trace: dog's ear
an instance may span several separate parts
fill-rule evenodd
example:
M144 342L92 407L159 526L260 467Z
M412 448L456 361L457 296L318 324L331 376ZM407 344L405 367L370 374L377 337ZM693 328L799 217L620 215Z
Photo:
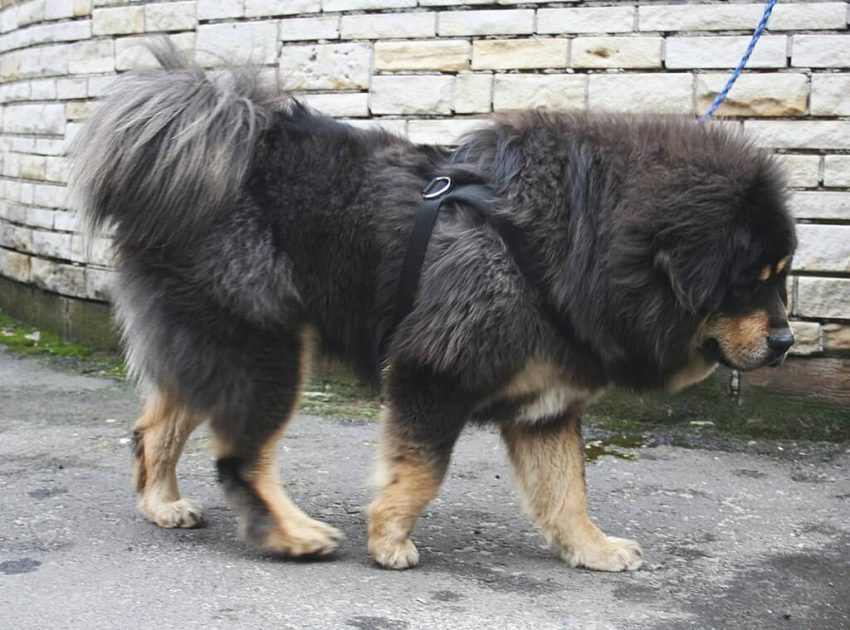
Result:
M688 306L689 302L688 296L682 292L681 287L672 269L670 253L665 249L661 249L656 252L653 261L653 267L664 276L676 298L677 302L689 310Z
M664 248L658 250L653 259L653 267L665 277L678 304L688 312L697 313L704 309L716 291L721 275L721 262L703 252L681 247L668 249Z

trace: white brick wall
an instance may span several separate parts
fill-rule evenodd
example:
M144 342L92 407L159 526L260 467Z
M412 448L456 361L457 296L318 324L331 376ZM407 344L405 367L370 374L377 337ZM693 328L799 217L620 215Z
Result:
M141 43L153 33L169 33L178 46L212 69L227 63L263 64L311 106L358 126L378 126L420 142L444 143L483 123L491 112L533 107L698 114L706 109L741 56L764 6L761 0L679 2L669 1L600 2L585 0L275 0L3 0L0 7L0 274L63 294L105 300L110 276L108 241L100 239L90 251L84 248L65 196L68 167L63 148L118 73L153 63ZM760 144L778 153L792 189L789 203L800 225L800 250L795 263L793 307L805 353L847 352L850 324L850 40L847 2L782 0L749 65L718 114L734 118Z

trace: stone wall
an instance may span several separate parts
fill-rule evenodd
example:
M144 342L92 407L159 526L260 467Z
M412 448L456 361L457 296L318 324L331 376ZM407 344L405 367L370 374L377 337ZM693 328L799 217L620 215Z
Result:
M67 163L63 148L117 73L151 62L139 43L154 33L169 33L181 48L197 51L198 60L210 67L226 62L261 64L276 72L311 105L358 125L380 125L419 142L449 142L494 111L538 106L702 114L739 58L762 11L762 2L702 3L488 0L466 0L462 5L444 0L192 0L145 2L118 0L1 0L0 27L0 276L72 300L108 301L111 277L108 241L96 240L87 251L66 206ZM800 245L790 290L799 353L816 356L850 354L850 37L847 32L848 8L846 2L780 2L751 62L719 113L780 154L790 171L791 204L799 223Z

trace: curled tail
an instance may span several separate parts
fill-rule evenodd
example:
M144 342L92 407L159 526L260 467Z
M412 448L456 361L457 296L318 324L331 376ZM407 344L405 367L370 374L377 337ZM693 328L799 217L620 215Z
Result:
M104 100L74 141L73 150L72 186L84 210L89 232L108 226L114 227L113 237L119 247L136 250L184 243L233 204L252 162L256 141L267 125L280 95L261 84L257 71L234 70L210 77L167 42L150 47L162 68L132 72L117 79Z

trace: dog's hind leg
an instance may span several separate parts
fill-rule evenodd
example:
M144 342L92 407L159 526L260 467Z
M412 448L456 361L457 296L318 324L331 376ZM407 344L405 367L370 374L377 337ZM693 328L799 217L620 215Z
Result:
M402 381L401 372L397 370L388 377L387 407L381 418L376 479L380 486L379 494L369 508L368 550L373 559L386 569L407 569L419 563L419 553L409 537L420 514L436 496L446 472L454 445L466 418L463 406L452 400L450 388L440 387L437 380L426 375L422 379L408 373Z
M632 570L641 567L642 553L638 544L630 540L606 536L588 517L584 469L584 458L580 418L574 417L540 426L513 424L504 426L502 433L528 511L548 541L557 547L563 559L571 566L581 566L595 570L614 571Z
M276 460L278 443L297 405L302 384L308 373L309 343L307 334L280 341L277 347L268 349L269 357L259 348L253 353L256 365L251 376L250 391L240 405L212 420L212 427L215 435L219 478L228 497L239 511L241 536L266 551L288 556L327 555L334 551L342 539L342 534L335 529L306 515L287 496L280 482Z
M134 482L139 498L139 507L151 521L162 527L195 527L203 522L203 512L195 503L180 496L176 474L176 466L189 434L204 420L203 416L194 412L173 395L157 391L148 396L143 412L136 425L134 432L135 459Z

